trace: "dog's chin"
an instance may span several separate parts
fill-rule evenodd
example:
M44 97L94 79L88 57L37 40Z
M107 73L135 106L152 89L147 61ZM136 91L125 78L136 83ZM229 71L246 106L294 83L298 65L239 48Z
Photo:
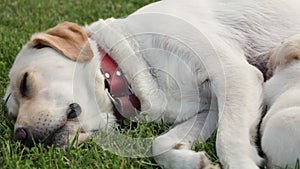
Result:
M69 142L70 138L71 134L72 136L72 131L70 131L64 127L58 130L47 138L43 144L46 146L51 146L53 145L59 147L63 147L67 146L70 141Z
M88 137L83 137L80 135L87 135L82 129L75 124L71 124L71 125L67 123L66 125L57 130L46 138L43 142L43 145L47 147L47 146L51 146L62 147L62 148L67 147L71 145L77 145L83 142ZM77 144L72 144L75 143ZM74 127L75 126L77 127Z

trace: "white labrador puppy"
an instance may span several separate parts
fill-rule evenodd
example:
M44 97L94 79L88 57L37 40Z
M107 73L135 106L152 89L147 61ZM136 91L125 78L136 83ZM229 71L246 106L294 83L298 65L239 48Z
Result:
M295 167L297 160L300 160L300 106L300 97L299 99L300 91L300 83L299 79L300 73L300 33L287 39L279 46L271 52L270 65L275 68L274 76L265 83L265 102L268 107L268 111L264 118L261 126L262 140L262 148L268 159L268 165L272 168L283 168L287 165L291 168Z
M188 168L214 168L205 156L204 152L195 152L190 149L197 140L206 141L218 124L216 145L217 153L224 168L237 169L258 169L263 160L258 154L255 141L261 111L263 75L252 63L264 72L267 52L284 38L300 31L300 22L299 1L264 0L260 1L248 0L235 0L226 2L221 0L206 1L202 0L192 0L185 2L178 0L167 0L148 5L124 19L114 19L100 20L82 29L74 23L65 22L47 31L33 35L31 41L25 45L17 57L10 73L10 84L6 96L9 113L17 118L15 126L15 138L30 146L35 141L42 141L46 144L54 144L64 145L79 132L79 142L83 141L96 131L110 132L120 114L132 120L131 110L141 110L136 119L158 120L163 118L166 122L174 123L174 127L168 132L156 138L152 146L152 154L156 157L156 161L167 168L181 169Z

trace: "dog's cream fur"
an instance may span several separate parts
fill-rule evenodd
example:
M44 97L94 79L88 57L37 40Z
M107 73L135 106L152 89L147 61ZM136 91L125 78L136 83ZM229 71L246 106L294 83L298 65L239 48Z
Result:
M300 84L299 78L300 74L300 33L285 40L281 45L277 47L271 52L270 61L270 65L274 66L275 68L274 76L265 83L265 104L267 105L268 109L267 113L264 118L261 126L262 140L262 148L268 158L268 163L271 168L281 167L283 168L287 165L291 168L295 168L296 161L300 159L300 151L298 147L300 146L300 98L299 100L300 90L299 86Z
M168 122L173 122L177 125L168 132L156 138L152 147L152 152L156 157L156 161L167 168L215 168L209 162L203 152L195 152L189 149L196 140L206 141L218 124L216 145L217 153L224 168L237 169L258 169L262 162L262 158L258 155L255 143L256 129L260 118L262 99L262 88L263 78L261 72L246 61L265 57L268 51L283 39L295 33L300 31L300 13L298 9L300 3L296 0L285 1L281 0L265 0L261 1L245 0L240 1L236 0L225 2L218 0L211 1L193 0L186 2L179 0L167 0L151 4L141 9L124 19L114 19L100 20L84 28L84 33L71 23L65 23L56 27L58 34L51 34L52 30L33 36L31 41L24 47L17 57L10 74L10 86L7 92L12 94L8 101L8 108L12 115L17 117L15 129L25 127L30 129L34 136L42 137L51 134L54 142L64 145L68 132L70 140L74 137L77 130L80 129L79 141L84 141L94 130L109 131L114 125L114 117L112 113L112 105L106 93L104 86L104 78L99 69L99 61L102 56L98 51L98 45L116 61L130 83L134 92L140 99L143 113L137 118L146 117L153 121L163 118ZM68 120L66 113L68 106L71 102L76 102L82 107L82 112L77 119ZM27 84L30 95L26 97L20 95L20 82L27 72ZM86 36L90 38L69 38L68 49L64 50L67 44L62 43L64 37L73 36L72 34ZM45 126L50 125L50 130L45 131ZM90 50L94 56L90 57ZM88 44L82 45L82 41Z

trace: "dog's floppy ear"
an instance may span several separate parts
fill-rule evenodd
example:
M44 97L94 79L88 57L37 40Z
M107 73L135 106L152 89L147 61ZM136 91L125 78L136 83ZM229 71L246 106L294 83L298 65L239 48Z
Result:
M31 40L28 45L31 47L40 48L46 46L50 47L55 49L70 59L74 61L79 61L81 62L88 61L93 57L93 53L90 45L88 41L88 37L86 33L75 23L67 22L63 22L52 28L44 32L34 34L31 39Z
M296 60L300 59L300 34L298 34L293 36L292 36L287 39L279 46L273 49L269 52L269 61L267 65L268 69L272 71L273 71L278 67L286 64L293 60Z

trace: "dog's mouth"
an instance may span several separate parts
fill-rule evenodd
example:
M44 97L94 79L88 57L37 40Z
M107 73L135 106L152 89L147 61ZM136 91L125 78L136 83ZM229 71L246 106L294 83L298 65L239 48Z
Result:
M54 132L50 134L40 142L45 146L50 146L54 145L60 147L65 146L68 141L68 136L70 132L70 131L65 129L65 126L61 126L63 127L59 128Z
M56 145L54 146L63 147L69 145L74 141L78 142L79 141L75 139L81 134L83 134L86 132L81 128L73 128L68 126L64 126L56 131L56 132L52 134L45 140L44 145L47 146Z

